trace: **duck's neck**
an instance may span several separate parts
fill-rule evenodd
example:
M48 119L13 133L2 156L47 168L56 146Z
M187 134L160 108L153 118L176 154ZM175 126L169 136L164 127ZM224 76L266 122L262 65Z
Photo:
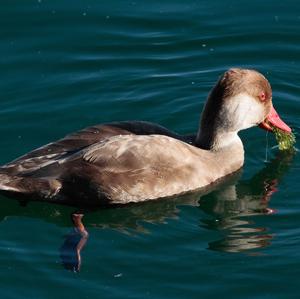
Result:
M244 123L237 112L240 109L239 104L241 100L235 97L230 99L230 106L227 99L226 106L223 98L223 94L219 94L220 90L218 88L214 88L211 93L202 112L202 114L199 129L196 137L195 144L200 148L207 150L218 151L233 146L243 147L242 143L238 135L237 124Z
M218 166L218 171L222 171L221 172L220 176L224 176L235 171L239 169L243 166L244 162L244 150L242 142L237 133L238 132L211 132L211 134L207 133L211 131L200 131L196 139L196 143L199 148L207 150L209 154L213 159Z
M198 133L196 137L195 143L199 148L212 151L221 151L230 147L236 147L243 148L242 142L241 141L237 133L238 132L224 132L224 131L213 128L203 128L205 129L200 128Z

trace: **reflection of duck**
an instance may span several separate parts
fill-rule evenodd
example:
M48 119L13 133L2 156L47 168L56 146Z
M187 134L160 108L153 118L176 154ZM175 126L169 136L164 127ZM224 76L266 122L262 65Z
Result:
M272 105L272 92L269 82L259 73L253 70L231 69L223 75L211 92L203 112L200 129L196 137L188 137L180 136L156 125L140 122L129 122L97 126L80 131L56 142L51 143L1 167L0 172L0 190L10 195L25 198L64 203L91 205L121 204L171 196L202 188L221 178L238 170L243 165L244 159L243 145L237 133L241 130L257 125L270 129L268 122L290 133L290 128L281 121Z
M256 215L266 215L270 211L268 204L272 195L276 190L276 186L287 171L293 157L292 153L280 153L263 169L249 180L245 181L239 181L240 173L228 177L223 181L199 192L159 201L152 201L111 208L88 211L84 210L78 211L85 214L85 224L86 228L94 227L115 229L122 232L130 232L134 231L141 232L146 231L143 223L163 223L168 219L178 217L181 205L199 206L210 218L205 217L201 218L202 225L209 230L216 230L223 233L224 237L219 240L209 243L209 249L230 252L235 252L267 246L271 241L272 237L267 228L256 227L251 216ZM0 200L0 222L10 216L18 216L34 218L39 218L57 225L70 227L70 213L76 227L66 237L61 249L61 258L66 268L78 271L81 263L80 252L89 237L82 226L80 214L72 214L73 208L66 206L38 202L32 203L25 207L18 205L17 201Z
M295 153L291 152L285 153L279 152L275 158L263 169L251 179L246 181L240 181L238 184L229 186L220 190L216 190L209 194L202 197L200 201L200 208L208 214L213 216L213 219L205 219L201 220L205 225L206 228L216 230L223 232L224 236L222 239L209 243L209 248L214 250L230 252L239 252L251 249L266 247L271 242L273 235L269 233L267 228L261 227L256 227L254 223L248 220L250 216L271 214L275 211L268 207L272 194L277 191L277 186L281 178L286 172Z

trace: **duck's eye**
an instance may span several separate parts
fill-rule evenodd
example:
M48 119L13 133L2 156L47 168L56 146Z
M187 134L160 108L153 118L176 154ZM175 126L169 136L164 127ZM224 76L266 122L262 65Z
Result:
M261 101L265 101L266 100L266 96L265 92L262 91L259 95L259 97Z

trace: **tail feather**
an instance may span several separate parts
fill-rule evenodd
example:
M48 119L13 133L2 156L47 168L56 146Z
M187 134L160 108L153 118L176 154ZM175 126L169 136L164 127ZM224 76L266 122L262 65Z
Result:
M0 190L6 191L19 192L21 191L18 186L19 183L21 178L16 176L12 176L5 174L0 174Z
M33 197L39 199L51 198L56 195L60 191L61 187L61 183L56 179L42 178L24 177L5 174L0 174L0 192L8 193Z

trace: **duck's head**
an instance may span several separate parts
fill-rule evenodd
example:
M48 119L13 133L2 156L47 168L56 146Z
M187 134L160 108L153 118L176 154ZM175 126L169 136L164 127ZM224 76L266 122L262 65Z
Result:
M197 137L199 145L205 148L212 148L215 142L219 144L223 141L219 138L225 139L224 144L229 143L231 139L227 136L234 136L238 131L258 125L264 129L272 131L272 126L287 132L291 132L291 130L280 118L273 106L272 101L272 92L271 87L267 79L261 74L254 70L233 68L224 73L210 93L202 114L200 129Z

